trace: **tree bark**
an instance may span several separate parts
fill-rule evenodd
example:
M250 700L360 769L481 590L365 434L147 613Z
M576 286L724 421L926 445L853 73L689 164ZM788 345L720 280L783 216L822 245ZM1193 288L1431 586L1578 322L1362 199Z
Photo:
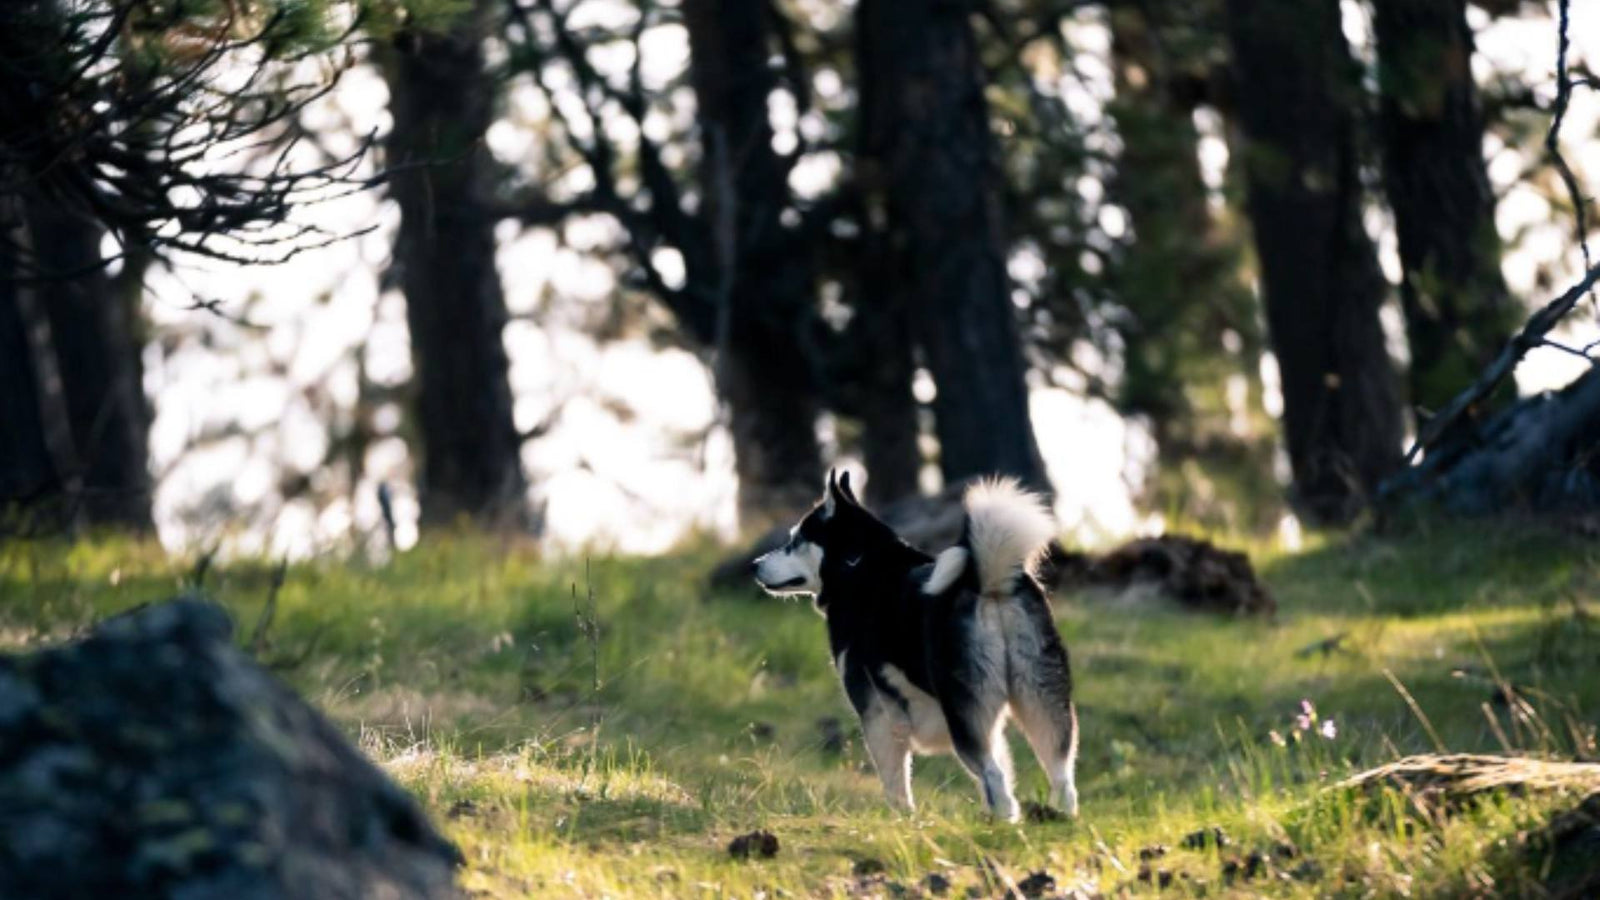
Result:
M918 494L921 463L919 408L912 391L915 363L907 298L885 267L888 256L880 233L864 234L865 244L861 262L859 299L855 307L860 329L861 378L857 387L861 394L859 417L862 427L862 449L868 476L866 487L868 501L879 507Z
M864 0L858 5L856 57L860 81L862 137L858 174L870 190L882 190L893 269L911 304L907 313L938 391L933 403L942 471L947 484L994 473L1017 476L1033 488L1050 489L1030 420L1025 371L1006 266L996 153L984 91L984 76L970 19L975 10L967 4L921 0Z
M1387 353L1378 314L1386 290L1372 242L1363 229L1354 114L1360 94L1358 73L1342 34L1337 0L1287 4L1276 0L1228 0L1227 9L1234 60L1238 113L1244 136L1248 197L1271 341L1282 377L1286 439L1294 480L1293 500L1304 514L1318 523L1343 523L1353 517L1379 483L1400 462L1401 410L1393 364Z
M401 31L384 56L394 126L386 144L391 168L391 194L402 210L393 263L406 301L413 357L416 424L420 441L419 489L424 523L442 524L464 517L489 526L516 525L525 511L525 490L503 336L507 315L495 259L494 220L486 203L492 160L482 138L492 121L496 84L486 67L483 45L497 3L479 0L446 34Z
M860 424L859 448L868 473L863 496L877 509L918 493L922 465L920 407L911 389L915 371L914 345L903 285L892 268L886 231L873 222L874 216L862 208L852 213L861 230L843 257L843 297L852 314L843 331L826 333L821 344L826 347L824 393L827 404L839 415ZM881 196L861 199L881 204Z
M747 527L806 508L819 493L821 467L815 428L818 412L813 356L806 350L815 322L815 272L808 252L796 249L779 217L789 204L788 168L773 149L767 102L777 83L770 67L771 12L764 1L685 0L683 11L690 42L692 78L702 139L701 182L705 203L701 217L709 227L715 260L707 284L696 286L717 298L718 324L713 338L718 389L727 408L736 457L741 520Z
M1386 193L1395 218L1403 274L1400 289L1411 355L1409 382L1412 404L1436 411L1475 379L1518 323L1516 305L1509 295L1500 270L1500 243L1494 221L1495 200L1483 159L1484 123L1471 68L1474 45L1464 0L1376 0L1374 22L1380 61L1381 125Z
M41 345L48 346L47 338L41 339L39 320L22 271L18 248L27 246L22 201L17 197L0 194L0 424L0 534L28 527L42 500L61 497L66 488L69 467L58 456L59 446L53 448L50 437L54 432L58 446L65 419L57 391L51 391L38 351Z
M124 277L114 278L98 267L104 228L86 217L74 214L46 197L36 195L28 199L29 225L40 268L46 278L36 292L41 310L49 322L52 345L61 379L82 494L74 505L85 524L113 526L141 531L151 530L151 479L148 464L149 411L144 392L138 317L143 264L137 252L124 261ZM52 277L50 273L80 273L69 277Z

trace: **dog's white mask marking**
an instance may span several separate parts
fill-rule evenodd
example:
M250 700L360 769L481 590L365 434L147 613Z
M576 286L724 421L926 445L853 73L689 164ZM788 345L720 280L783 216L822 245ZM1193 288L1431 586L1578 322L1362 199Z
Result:
M821 588L821 570L823 559L823 550L820 545L801 539L796 536L784 547L759 557L754 564L755 578L764 589L775 595L804 594L817 594Z

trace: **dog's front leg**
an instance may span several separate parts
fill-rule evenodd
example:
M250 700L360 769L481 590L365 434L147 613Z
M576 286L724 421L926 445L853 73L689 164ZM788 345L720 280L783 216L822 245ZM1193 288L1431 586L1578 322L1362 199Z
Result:
M868 752L883 784L887 799L891 806L907 811L914 809L910 782L911 724L908 717L900 710L887 707L881 702L873 702L862 713L863 734Z

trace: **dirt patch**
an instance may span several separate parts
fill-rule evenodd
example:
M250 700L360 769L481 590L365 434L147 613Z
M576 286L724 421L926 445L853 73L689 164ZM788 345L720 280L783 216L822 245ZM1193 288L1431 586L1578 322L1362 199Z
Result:
M1184 837L1181 842L1181 846L1188 850L1202 851L1209 848L1224 848L1230 846L1233 842L1229 835L1220 827L1213 826L1194 831Z
M1038 824L1062 822L1070 820L1065 812L1054 807L1032 801L1023 801L1021 805L1024 817L1028 822Z
M1172 870L1164 868L1154 869L1146 865L1139 868L1136 875L1136 880L1143 884L1151 884L1164 889L1170 887L1176 877Z
M852 874L858 877L877 875L886 872L886 866L882 861L875 858L868 857L857 860L852 866Z
M1277 608L1275 599L1258 578L1248 558L1242 553L1221 548L1205 540L1179 535L1168 535L1132 540L1102 555L1065 551L1055 545L1039 577L1053 589L1100 589L1122 594L1153 590L1164 598L1191 610L1227 614L1273 616Z
M1056 884L1055 878L1045 871L1035 871L1017 882L1016 890L1023 898L1039 898L1055 890Z
M834 756L842 756L846 748L847 739L843 722L837 717L828 716L819 718L815 722L818 738L818 747L825 755Z
M755 830L736 837L729 844L726 850L735 859L764 858L771 858L776 856L780 848L780 843L776 836L765 830Z

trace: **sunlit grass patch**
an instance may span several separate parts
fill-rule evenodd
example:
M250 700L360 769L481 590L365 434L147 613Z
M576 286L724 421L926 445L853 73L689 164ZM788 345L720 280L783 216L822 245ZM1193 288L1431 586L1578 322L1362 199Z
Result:
M1406 754L1437 750L1593 756L1600 709L1600 609L1589 611L1600 577L1595 549L1556 530L1465 526L1396 538L1313 539L1309 553L1253 546L1254 561L1281 604L1277 621L1223 619L1075 595L1057 598L1057 615L1073 657L1082 727L1081 821L1008 825L987 819L970 779L948 758L917 760L914 817L887 810L828 659L822 620L805 604L707 588L708 549L651 561L607 556L552 560L489 540L443 535L383 566L329 559L291 566L275 593L272 562L217 562L197 580L197 563L124 541L0 546L0 635L15 650L62 638L105 615L200 584L236 616L241 644L250 644L271 598L274 614L262 631L261 658L340 723L422 801L467 854L463 884L488 896L846 896L912 890L932 875L995 897L1042 870L1064 890L1156 892L1193 896L1460 895L1509 877L1502 850L1571 797L1493 795L1452 817L1426 822L1381 797L1356 799L1329 788L1359 770ZM759 827L781 842L773 859L733 859L728 841ZM1021 741L1014 743L1020 799L1042 800L1045 781ZM1228 843L1184 841L1219 828ZM1308 700L1317 719L1299 727Z

